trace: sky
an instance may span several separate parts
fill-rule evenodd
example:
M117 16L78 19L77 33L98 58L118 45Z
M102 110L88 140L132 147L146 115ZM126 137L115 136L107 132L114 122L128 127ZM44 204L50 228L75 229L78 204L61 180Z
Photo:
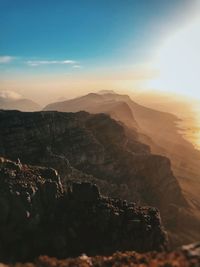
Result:
M199 57L198 50L200 38L200 24L198 19L199 1L194 0L55 0L0 0L0 91L10 90L23 95L41 103L52 101L62 96L71 97L82 94L90 90L111 89L121 90L148 89L155 89L164 90L193 95L198 94L198 73L194 75L190 70L195 67L200 67L196 62ZM189 58L184 58L190 65L186 69L181 68L178 74L178 81L175 80L173 73L183 65L182 56L185 52ZM188 36L192 38L189 45L185 45L176 61L177 52L184 42L188 43ZM187 73L188 80L180 82L182 77ZM193 78L192 91L190 82Z

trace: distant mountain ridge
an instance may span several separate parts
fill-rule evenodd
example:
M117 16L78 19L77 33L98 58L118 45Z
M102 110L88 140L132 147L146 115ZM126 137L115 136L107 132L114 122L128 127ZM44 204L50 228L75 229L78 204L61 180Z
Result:
M110 110L109 109L109 105L111 106L118 103L124 103L124 106L127 105L127 110L129 107L129 112L132 112L132 119L145 129L142 130L146 131L148 124L154 122L154 126L158 123L157 119L167 120L173 124L178 118L171 114L151 109L138 104L132 100L128 95L121 95L108 91L104 91L99 94L97 93L90 93L86 95L69 100L67 100L50 104L44 107L44 110L54 110L64 112L71 112L86 111L92 113L96 113L103 112L109 114Z
M35 102L31 100L27 99L8 100L6 100L0 97L0 109L11 110L29 111L36 111L41 110L41 106Z

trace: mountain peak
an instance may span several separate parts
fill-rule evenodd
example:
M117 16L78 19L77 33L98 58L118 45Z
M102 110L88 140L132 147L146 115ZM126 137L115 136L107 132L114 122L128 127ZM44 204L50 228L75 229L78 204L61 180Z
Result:
M103 95L106 94L116 94L116 92L112 90L101 90L96 93Z

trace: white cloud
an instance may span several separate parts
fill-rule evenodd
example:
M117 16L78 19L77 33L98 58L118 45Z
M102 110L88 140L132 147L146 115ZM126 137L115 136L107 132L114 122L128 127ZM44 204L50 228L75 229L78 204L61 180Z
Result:
M13 91L5 90L1 91L0 92L0 98L6 99L13 100L21 99L22 97L21 95Z
M60 63L64 64L76 64L77 62L73 60L64 60L64 61Z
M73 65L73 68L79 69L83 67L80 65Z
M72 65L77 64L77 62L73 60L30 60L26 62L29 66L33 66L48 65L54 65L52 64L56 65L54 64L60 65L67 64Z
M15 59L14 57L10 56L0 56L0 64L10 63L11 61Z

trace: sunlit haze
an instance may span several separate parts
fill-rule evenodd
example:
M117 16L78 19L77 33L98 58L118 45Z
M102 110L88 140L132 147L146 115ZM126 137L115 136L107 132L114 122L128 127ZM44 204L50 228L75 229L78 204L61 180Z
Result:
M182 28L177 30L166 38L157 52L155 60L155 67L158 71L158 76L156 80L150 81L149 86L161 90L183 94L192 96L196 98L200 98L200 78L199 74L200 66L200 20L199 18L192 18L190 22Z
M124 92L137 89L155 89L187 94L198 97L199 83L198 75L199 63L199 23L197 11L199 6L199 1L195 0L143 1L108 1L82 1L59 1L59 5L55 0L48 1L48 12L46 8L46 2L36 1L29 2L22 0L17 1L11 0L7 1L1 0L0 5L1 14L0 19L1 38L0 47L0 90L7 90L14 91L41 103L45 104L58 98L64 96L68 98L80 95L88 92L102 89L115 89Z
M200 61L200 21L199 14L200 0L176 0L162 1L158 0L130 1L86 1L58 1L52 0L48 2L48 12L46 8L46 2L36 1L28 2L24 0L15 1L11 0L6 1L0 0L0 27L1 31L0 54L0 84L1 96L13 98L19 97L32 99L42 106L60 99L68 99L104 89L110 89L123 94L127 93L133 96L140 95L139 102L155 107L155 102L151 103L150 98L144 97L144 92L162 92L173 95L173 100L181 98L191 105L191 112L195 111L195 122L199 120L200 81L199 77ZM164 110L173 112L183 118L188 117L188 109L172 110L169 101ZM192 139L199 143L199 130L192 130ZM160 99L157 94L156 108L159 108Z

